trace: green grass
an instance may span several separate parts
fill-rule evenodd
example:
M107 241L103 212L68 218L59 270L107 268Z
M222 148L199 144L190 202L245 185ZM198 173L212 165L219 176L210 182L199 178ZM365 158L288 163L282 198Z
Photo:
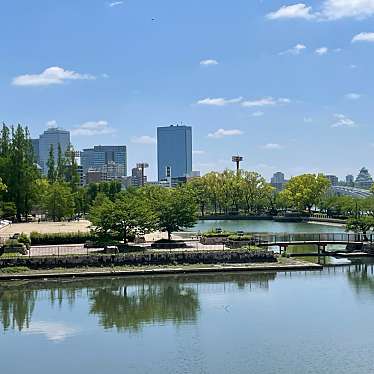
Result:
M0 268L0 274L14 274L26 272L31 270L27 267L21 266L18 267L10 267Z

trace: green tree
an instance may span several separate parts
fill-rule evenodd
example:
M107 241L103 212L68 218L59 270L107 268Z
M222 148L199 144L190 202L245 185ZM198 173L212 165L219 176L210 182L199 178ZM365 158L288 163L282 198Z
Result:
M286 199L292 207L301 211L308 210L309 214L311 213L312 207L319 203L320 199L325 195L331 185L329 180L321 174L316 175L312 174L306 174L294 177L287 183L285 190L281 192L282 197Z
M125 191L117 196L116 200L113 203L109 198L102 194L98 195L90 211L90 220L92 223L92 230L99 239L104 240L122 240L126 243L129 237L143 235L152 231L157 227L157 216L147 199L139 193L134 191Z
M30 213L32 206L32 201L35 190L34 186L39 174L35 163L35 159L28 129L18 125L15 129L11 127L11 138L9 135L9 129L4 125L2 131L0 150L0 176L7 187L7 192L2 194L5 202L13 202L16 207L16 212L17 220L20 221L23 216L26 217Z
M56 176L56 180L60 181L64 181L65 179L66 159L63 153L60 142L59 144L58 142L58 153L57 157Z
M152 187L145 190L149 200L157 213L158 217L157 225L159 230L168 234L168 239L171 240L171 232L180 231L184 228L193 227L197 220L197 214L198 208L196 203L190 190L184 186L180 186L176 188L170 189L159 187Z
M47 176L48 180L50 183L54 183L56 180L56 170L55 163L54 148L52 143L50 146L49 152L49 156L47 162Z
M78 167L75 156L75 151L72 145L70 145L68 150L66 154L64 169L64 177L65 181L69 184L73 192L76 193L78 190L80 182L80 178L78 172Z
M202 178L193 178L188 184L188 185L191 189L191 191L196 202L199 205L200 209L201 216L204 217L206 209L209 203L209 199L210 195L209 194L208 185L205 177L200 177Z
M364 216L366 217L355 218L351 218L347 221L346 228L347 231L352 231L356 233L361 233L364 235L364 239L368 241L367 232L368 232L374 229L374 217L368 216Z
M73 194L69 185L63 182L56 182L49 185L43 197L43 205L44 209L49 217L54 221L61 221L62 218L67 218L71 217L74 213L74 198Z

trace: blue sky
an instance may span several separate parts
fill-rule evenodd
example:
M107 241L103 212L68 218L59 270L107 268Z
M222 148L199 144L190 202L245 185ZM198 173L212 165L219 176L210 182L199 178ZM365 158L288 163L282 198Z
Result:
M374 0L322 0L305 2L269 0L180 0L128 0L115 2L99 0L21 0L1 2L2 30L0 34L0 119L10 124L21 123L29 126L33 136L56 124L72 131L72 140L77 149L96 144L128 144L129 167L142 160L150 163L149 173L152 180L156 175L156 148L154 141L157 126L182 123L193 126L194 169L204 172L232 167L231 156L238 153L244 157L243 168L258 171L267 177L279 169L289 176L311 171L333 173L343 177L365 165L374 171L372 155L374 150L373 116L374 112L373 58L374 54Z

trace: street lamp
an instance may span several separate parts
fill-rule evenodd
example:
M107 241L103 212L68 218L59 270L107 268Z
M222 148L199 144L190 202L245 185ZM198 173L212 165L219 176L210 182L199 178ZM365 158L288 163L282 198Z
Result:
M137 163L136 167L141 170L141 185L143 188L144 184L144 169L149 167L149 164L147 163Z
M240 162L244 161L242 156L232 156L232 162L236 163L236 168L238 176L239 174L240 166Z

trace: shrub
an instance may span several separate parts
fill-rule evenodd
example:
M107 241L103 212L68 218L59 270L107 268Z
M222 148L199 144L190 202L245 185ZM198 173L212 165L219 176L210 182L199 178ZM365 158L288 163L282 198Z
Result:
M29 249L31 245L31 241L30 237L26 234L25 233L21 233L21 235L17 238L18 242L24 244Z
M229 240L234 241L250 241L254 238L252 236L248 235L230 235L228 238Z
M71 244L82 244L90 240L95 240L94 235L88 232L57 233L44 233L32 232L30 235L32 245L48 245Z
M228 237L234 233L230 232L223 232L219 233L212 231L204 233L201 235L204 237L210 238L215 237Z

